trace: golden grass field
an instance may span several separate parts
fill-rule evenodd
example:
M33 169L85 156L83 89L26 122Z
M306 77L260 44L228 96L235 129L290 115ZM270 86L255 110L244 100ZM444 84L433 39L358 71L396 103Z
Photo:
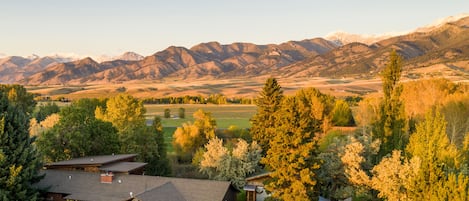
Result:
M198 95L221 94L229 98L232 97L257 97L262 88L267 77L259 77L261 78L243 79L199 80L179 80L141 81L135 81L123 83L87 85L65 85L43 86L27 86L29 91L44 96L48 96L54 99L60 96L73 100L83 98L100 98L111 97L124 91L138 98L163 97L167 97L171 96L175 97L189 95ZM337 96L348 96L361 95L380 91L381 87L381 79L376 76L368 79L357 79L353 77L335 78L311 77L313 78L287 78L277 77L277 79L284 90L285 94L291 94L301 88L309 87L313 87L317 88L323 92ZM455 68L450 65L444 65L440 64L423 68L417 68L409 71L404 70L402 81L432 77L444 77L456 82L468 82L469 78L468 69Z

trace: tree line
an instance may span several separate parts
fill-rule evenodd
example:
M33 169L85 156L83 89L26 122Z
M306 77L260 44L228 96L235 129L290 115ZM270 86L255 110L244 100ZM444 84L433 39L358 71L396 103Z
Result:
M251 135L262 148L263 154L260 161L269 172L271 179L266 182L266 188L272 195L272 200L317 200L319 196L334 200L342 200L350 197L356 200L468 200L469 178L467 166L468 162L469 122L469 91L467 85L453 83L443 79L423 80L402 84L400 80L402 69L402 59L394 50L390 55L390 60L381 74L383 85L383 97L367 97L359 102L356 114L359 129L353 135L339 135L331 131L330 127L338 122L333 108L340 108L341 102L312 88L302 89L292 96L284 96L281 88L274 78L268 80L258 100L258 112L252 119ZM413 104L416 108L406 108Z

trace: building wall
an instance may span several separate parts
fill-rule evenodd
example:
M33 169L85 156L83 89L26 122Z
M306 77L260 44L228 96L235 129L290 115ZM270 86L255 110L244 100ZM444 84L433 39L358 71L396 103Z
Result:
M235 201L237 200L237 196L238 192L237 190L230 186L225 195L222 201Z

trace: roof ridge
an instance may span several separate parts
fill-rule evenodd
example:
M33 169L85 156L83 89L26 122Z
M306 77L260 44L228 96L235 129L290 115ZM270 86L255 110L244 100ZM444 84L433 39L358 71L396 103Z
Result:
M145 190L145 191L138 194L135 197L143 199L146 197L151 197L152 199L150 200L155 200L155 197L152 197L155 192L158 196L158 191L165 191L169 190L174 191L170 193L166 193L164 194L170 197L163 198L159 198L166 201L187 201L185 197L184 196L171 181L169 181L163 184L164 185L157 186L149 190Z

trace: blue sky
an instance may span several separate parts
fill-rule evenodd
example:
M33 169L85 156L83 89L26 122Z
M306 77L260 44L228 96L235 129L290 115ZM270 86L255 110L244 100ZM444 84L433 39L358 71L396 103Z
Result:
M24 56L35 54L42 56L58 53L74 53L80 55L118 55L126 51L133 51L146 56L162 50L171 45L190 47L199 43L211 41L218 41L224 44L235 42L251 42L259 44L279 43L291 40L299 40L324 36L332 32L340 30L352 33L365 34L374 34L409 31L445 17L469 12L469 0L463 0L391 0L329 0L325 1L307 0L238 0L234 1L212 0L133 0L18 0L0 0L0 53L8 55L20 55Z

